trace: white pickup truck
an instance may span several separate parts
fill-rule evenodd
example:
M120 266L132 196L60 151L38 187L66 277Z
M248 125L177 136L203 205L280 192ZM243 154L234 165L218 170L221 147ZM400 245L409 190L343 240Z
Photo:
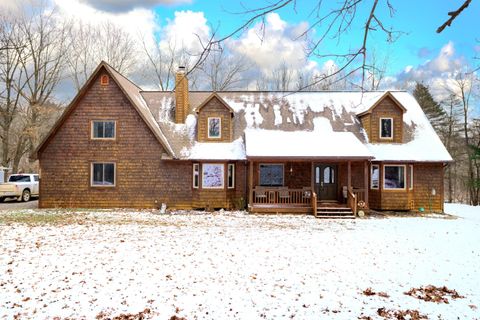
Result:
M9 178L7 183L0 184L0 202L2 202L7 198L17 198L18 201L24 201L26 202L30 200L32 196L39 196L39 178L38 174L12 174Z

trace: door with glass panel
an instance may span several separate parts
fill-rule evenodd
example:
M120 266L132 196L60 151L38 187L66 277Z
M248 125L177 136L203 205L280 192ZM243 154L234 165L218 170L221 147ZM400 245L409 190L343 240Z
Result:
M317 199L321 201L330 201L337 200L337 166L330 164L316 164L314 167L314 183L315 191L317 195Z

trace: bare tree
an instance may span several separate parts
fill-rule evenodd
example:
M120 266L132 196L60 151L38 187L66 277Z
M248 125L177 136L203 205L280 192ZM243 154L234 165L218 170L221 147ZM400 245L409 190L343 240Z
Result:
M143 37L142 40L142 44L143 52L147 59L147 64L149 68L153 69L158 88L162 91L166 91L174 87L175 71L176 63L180 63L175 40L169 41L162 48L159 40L154 37L150 39Z
M446 100L441 103L446 116L442 127L440 131L441 139L454 161L447 166L446 170L447 198L450 203L457 199L457 190L461 190L462 186L461 179L459 178L458 169L462 161L461 157L462 153L460 131L461 133L461 124L459 123L461 103L455 95L450 95Z
M21 159L24 155L30 152L38 142L42 131L47 128L52 117L52 105L50 100L55 89L60 81L65 61L65 56L68 49L67 27L56 19L56 10L45 11L42 6L39 12L35 12L21 16L18 21L17 53L19 57L19 67L21 74L17 81L25 84L19 92L25 102L20 110L21 118L19 132L17 136L16 146L12 161L12 171L16 172Z
M98 63L94 50L96 50L96 32L92 25L83 23L79 21L72 26L69 30L69 36L72 40L70 49L66 58L66 62L68 67L68 72L74 83L76 89L79 90L85 82Z
M24 46L20 44L16 41L18 35L17 32L18 26L16 20L10 16L2 15L0 18L0 46L4 49L0 51L0 124L1 130L0 134L2 150L1 166L5 167L9 167L11 159L12 140L14 136L12 133L12 127L17 116L22 101L20 92L26 84L18 83L18 79L22 77L23 71L21 67L21 58Z
M136 62L137 44L131 35L110 21L105 22L99 25L90 24L86 24L81 21L75 21L72 25L67 28L70 42L70 49L67 56L67 63L70 75L77 90L83 85L99 62L103 60L110 64L114 68L120 72L125 73L131 71Z
M97 61L104 60L121 73L129 73L136 62L137 45L133 37L118 26L111 22L107 21L100 25L96 30L97 37L98 41L96 50L94 51L97 57Z
M386 72L389 62L389 58L388 54L384 55L383 57L379 55L377 50L373 49L370 54L368 58L368 63L370 67L367 72L367 77L366 86L365 86L367 90L378 90L382 84L385 78Z
M472 143L470 135L471 135L469 126L470 120L470 103L473 98L474 80L474 73L468 72L458 74L454 82L454 88L450 89L452 94L459 100L461 107L462 126L464 147L465 159L467 163L468 176L466 180L467 188L469 191L469 201L471 205L479 205L479 188L473 183L475 180L472 153Z
M241 84L245 82L244 74L251 68L251 65L243 55L232 55L224 48L220 48L208 56L203 65L199 66L199 76L205 78L209 86L208 89L215 91L222 91L241 86Z
M272 90L281 91L288 91L292 89L292 84L294 76L294 73L291 67L284 61L278 68L272 69L268 78L270 79L271 86L270 86Z

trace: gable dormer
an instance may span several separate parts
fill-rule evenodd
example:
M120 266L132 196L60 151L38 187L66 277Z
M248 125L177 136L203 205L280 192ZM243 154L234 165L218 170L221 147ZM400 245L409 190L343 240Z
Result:
M403 132L404 128L403 115L406 110L396 98L389 92L387 92L379 99L367 110L359 114L358 117L363 127L367 133L370 143L403 143Z
M198 115L197 124L197 140L200 142L231 142L233 135L233 126L232 119L234 114L233 109L216 93L212 93L196 110Z

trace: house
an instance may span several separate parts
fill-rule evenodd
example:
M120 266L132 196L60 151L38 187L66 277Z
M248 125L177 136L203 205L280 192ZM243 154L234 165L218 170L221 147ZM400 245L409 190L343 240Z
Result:
M41 179L39 207L115 207L154 208L165 202L170 208L221 208L246 207L253 212L317 213L322 207L348 209L350 213L362 210L428 210L443 211L444 194L443 180L444 168L452 159L415 99L405 91L352 92L348 91L298 92L265 92L243 91L221 92L190 91L184 69L177 71L175 92L144 91L103 61L95 71L36 150L34 156L39 159Z

